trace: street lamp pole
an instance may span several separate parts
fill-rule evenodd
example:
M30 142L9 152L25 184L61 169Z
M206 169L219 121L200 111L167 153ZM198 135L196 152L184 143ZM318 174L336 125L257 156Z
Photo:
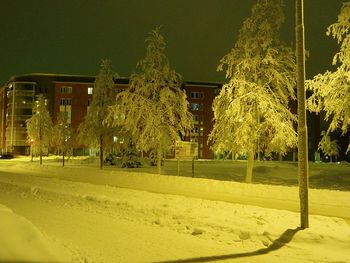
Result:
M304 13L303 0L296 0L296 51L297 73L297 82L298 116L298 169L299 187L300 209L300 220L301 224L300 227L304 229L309 227L308 190L309 179L308 176L308 145L307 130L306 107L305 75L305 56L304 23Z

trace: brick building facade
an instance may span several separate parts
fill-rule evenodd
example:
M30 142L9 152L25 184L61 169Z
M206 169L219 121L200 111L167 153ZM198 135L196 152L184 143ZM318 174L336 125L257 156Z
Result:
M29 75L14 76L3 86L0 89L0 150L13 152L17 154L26 154L29 150L29 146L26 133L25 120L30 118L33 104L39 94L43 94L48 101L48 107L54 123L57 118L57 114L61 111L67 112L73 128L77 129L80 123L84 121L88 106L92 99L95 77L91 76L60 75L58 74L27 74ZM194 130L184 140L198 142L198 158L209 159L213 159L213 153L207 142L209 133L212 129L212 123L213 115L211 106L216 93L220 89L221 85L216 83L190 82L183 82L182 87L186 92L190 107L189 111L193 114L194 120ZM115 80L116 90L124 89L128 88L129 80L126 78L120 78Z

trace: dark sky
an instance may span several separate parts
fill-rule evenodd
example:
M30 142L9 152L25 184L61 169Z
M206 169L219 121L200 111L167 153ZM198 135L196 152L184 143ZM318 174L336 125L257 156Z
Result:
M134 72L136 63L144 54L144 40L148 32L160 25L167 44L166 52L173 68L187 80L200 81L224 81L224 72L216 72L217 63L233 46L244 18L250 16L250 9L257 0L0 0L1 17L0 22L1 39L0 44L0 84L4 83L10 76L35 72L96 75L101 58L111 58L116 72L125 77ZM311 52L307 65L307 75L311 76L330 68L332 58L338 47L336 41L325 35L327 26L336 21L343 0L305 0L306 48ZM289 44L294 43L294 0L285 0L285 8L286 22L283 28L283 39Z

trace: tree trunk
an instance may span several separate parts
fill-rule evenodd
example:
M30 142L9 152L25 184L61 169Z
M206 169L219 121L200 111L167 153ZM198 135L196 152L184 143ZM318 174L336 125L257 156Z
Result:
M161 151L159 148L157 151L157 167L158 173L160 176L161 172L161 166L162 156Z
M100 135L100 155L99 153L100 157L100 169L103 169L103 162L104 158L103 151L103 137L104 136Z
M194 178L195 177L194 164L195 158L192 158L192 177Z
M62 154L62 158L63 156L62 163L63 168L65 165L65 152L63 149Z
M180 176L180 160L181 159L177 158L177 176Z
M42 147L41 140L40 138L39 147L39 164L42 165Z
M297 71L297 76L298 120L298 169L299 187L300 209L300 220L301 228L309 228L308 203L308 150L307 146L308 142L307 137L306 109L305 100L306 96L305 87L305 65L304 32L304 15L303 0L296 0L296 49Z
M297 152L293 151L292 161L295 162L296 162L296 153Z
M30 152L31 158L31 162L33 162L34 155L32 142L31 141Z
M246 172L245 182L248 183L252 183L253 166L254 164L254 151L252 150L251 149L248 153L247 169Z

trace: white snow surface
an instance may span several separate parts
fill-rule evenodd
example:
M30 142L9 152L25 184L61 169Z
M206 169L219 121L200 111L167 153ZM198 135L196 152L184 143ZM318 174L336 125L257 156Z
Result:
M329 262L350 262L350 225L342 218L317 215L327 209L329 213L349 218L350 200L350 193L326 190L310 190L310 208L315 207L314 214L310 215L310 229L299 230L299 213L293 212L298 193L297 187L257 185L201 179L148 174L119 172L108 170L101 171L94 167L42 165L34 164L28 162L13 160L0 162L0 262L178 262ZM284 200L286 205L286 210L281 209ZM264 208L264 201L269 208ZM263 204L259 206L248 203Z

